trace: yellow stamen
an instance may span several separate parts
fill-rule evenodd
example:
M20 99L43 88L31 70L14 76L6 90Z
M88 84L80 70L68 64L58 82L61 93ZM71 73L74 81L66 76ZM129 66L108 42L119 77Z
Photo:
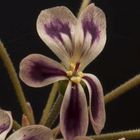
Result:
M73 72L71 71L66 71L67 76L72 76Z
M82 78L84 76L83 72L79 71L77 75Z
M71 81L77 84L80 83L82 78L78 76L73 76L71 79Z

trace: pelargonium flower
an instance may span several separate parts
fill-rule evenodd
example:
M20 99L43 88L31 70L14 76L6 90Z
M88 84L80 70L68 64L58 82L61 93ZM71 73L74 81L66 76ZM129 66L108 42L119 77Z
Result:
M60 128L63 136L65 140L70 140L77 136L85 136L87 132L88 126L88 110L86 98L84 90L80 82L84 82L87 86L89 94L89 114L91 122L96 134L99 134L104 126L105 120L105 111L103 91L101 84L97 77L91 74L87 73L83 73L83 71L88 64L96 58L103 49L106 41L106 20L104 12L93 4L91 4L83 10L78 18L75 17L69 9L63 6L59 6L41 11L40 15L38 16L37 23L37 29L38 33L41 38L48 46L58 57L63 63L59 63L47 57L40 54L32 54L23 59L20 65L20 77L28 86L35 87L42 87L63 80L68 80L68 85L66 89L60 112Z
M53 136L52 131L48 128L44 126L38 125L30 125L32 126L23 127L16 131L7 138L6 140L53 140ZM0 110L0 140L5 140L5 138L10 130L12 129L13 121L12 117L10 112L2 110Z

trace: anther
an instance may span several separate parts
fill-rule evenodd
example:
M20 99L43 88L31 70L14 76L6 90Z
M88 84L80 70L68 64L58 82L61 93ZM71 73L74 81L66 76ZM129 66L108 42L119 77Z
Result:
M83 72L79 71L77 74L78 76L82 78L84 76Z
M66 71L67 76L72 76L73 72L71 71Z
M78 76L73 76L71 79L71 81L77 84L80 83L82 78Z

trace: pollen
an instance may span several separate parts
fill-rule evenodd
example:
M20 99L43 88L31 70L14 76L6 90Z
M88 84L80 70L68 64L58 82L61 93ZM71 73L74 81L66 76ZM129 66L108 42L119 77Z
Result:
M82 78L78 76L73 76L71 79L71 81L77 84L80 83Z
M68 77L72 76L73 72L71 71L66 71L67 76L70 76Z
M82 78L84 76L83 72L79 71L77 74L78 76Z

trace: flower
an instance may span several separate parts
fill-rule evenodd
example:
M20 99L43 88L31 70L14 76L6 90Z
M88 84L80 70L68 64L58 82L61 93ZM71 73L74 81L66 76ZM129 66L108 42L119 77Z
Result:
M16 131L7 138L6 140L47 140L45 139L49 140L53 140L53 136L52 131L48 128L44 126L40 125L32 125L24 127L23 127ZM5 138L10 130L11 130L13 122L13 120L10 112L3 110L0 109L0 140L5 140Z
M105 122L105 111L103 91L101 84L97 77L91 74L87 73L83 73L83 71L88 64L96 58L103 49L106 41L106 19L104 13L101 9L92 4L91 3L88 7L83 10L78 18L75 17L69 9L63 6L59 6L41 11L40 15L38 16L37 23L37 29L38 33L41 38L48 46L58 57L62 62L61 64L45 56L38 54L32 54L26 57L21 61L20 66L20 77L26 85L33 87L43 87L61 80L69 80L65 93L60 112L60 128L63 136L65 140L70 140L77 136L85 136L87 132L88 126L88 110L86 98L84 90L80 82L84 82L87 86L89 93L89 114L92 125L96 134L99 134L104 126Z

